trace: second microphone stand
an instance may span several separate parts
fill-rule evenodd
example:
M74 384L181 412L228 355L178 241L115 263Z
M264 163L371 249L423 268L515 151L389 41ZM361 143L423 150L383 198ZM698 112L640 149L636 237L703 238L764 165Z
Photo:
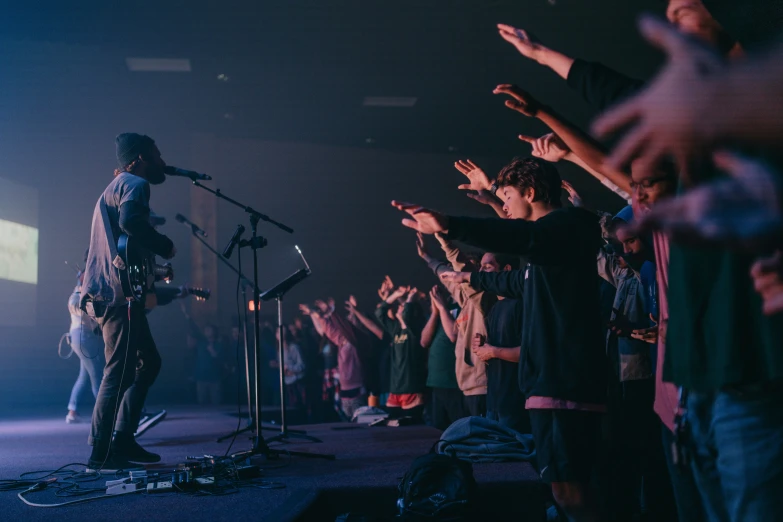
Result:
M237 459L242 459L261 454L267 458L277 458L284 453L291 455L310 457L316 455L305 452L287 451L283 452L269 447L261 434L261 386L260 377L261 373L260 334L260 297L258 292L254 290L254 358L255 380L255 433L252 440L252 445L249 451L239 453L231 456ZM219 189L214 190L205 186L194 179L192 184L242 209L248 214L251 228L251 238L248 244L253 252L253 288L258 290L258 249L266 245L266 239L257 235L258 222L262 220L268 222L289 233L293 233L293 229L276 221L252 208L224 195Z

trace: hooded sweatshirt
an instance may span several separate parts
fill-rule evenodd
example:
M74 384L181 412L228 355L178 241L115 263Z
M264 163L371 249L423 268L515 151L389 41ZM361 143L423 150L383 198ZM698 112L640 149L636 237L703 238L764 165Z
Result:
M487 387L486 364L477 357L472 351L472 340L477 333L486 337L487 333L486 324L486 318L489 311L497 300L495 296L480 290L474 290L470 285L450 282L443 283L462 310L456 318L457 337L455 347L457 381L460 389L466 396L487 394ZM446 254L449 264L434 260L428 264L437 276L442 272L451 270L462 271L466 265L465 261L459 250L454 244L439 237L442 248Z

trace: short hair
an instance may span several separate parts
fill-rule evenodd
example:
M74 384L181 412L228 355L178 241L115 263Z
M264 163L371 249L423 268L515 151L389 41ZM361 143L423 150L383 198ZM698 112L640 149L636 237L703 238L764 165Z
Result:
M502 169L497 178L498 187L512 186L518 188L521 192L531 187L534 191L534 201L542 201L554 207L558 208L562 206L561 197L561 178L556 168L550 163L541 159L532 157L516 158Z
M520 264L520 258L516 256L508 254L492 253L501 270L503 270L505 266L510 265L512 270L518 269Z

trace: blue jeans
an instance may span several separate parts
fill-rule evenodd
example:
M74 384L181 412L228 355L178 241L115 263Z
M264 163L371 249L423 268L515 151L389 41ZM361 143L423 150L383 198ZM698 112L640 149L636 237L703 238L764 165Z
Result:
M688 399L687 416L691 429L693 449L691 463L696 483L702 497L708 520L717 522L764 521L783 520L783 503L780 498L783 493L783 390L744 392L727 391L707 394L691 392Z
M78 398L86 389L90 388L94 397L97 397L98 392L102 379L103 370L105 365L104 344L102 337L89 330L81 329L72 329L70 332L71 346L80 361L80 370L79 375L72 389L68 405L68 409L72 411L78 411Z

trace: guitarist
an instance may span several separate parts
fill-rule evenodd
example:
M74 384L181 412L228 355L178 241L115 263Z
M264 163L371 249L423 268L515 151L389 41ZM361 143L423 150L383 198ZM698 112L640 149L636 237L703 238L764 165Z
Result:
M121 234L126 234L149 251L169 260L177 253L171 239L154 230L149 221L150 186L163 183L165 163L154 141L148 136L125 132L116 137L116 153L119 168L114 171L114 179L103 192L94 210L89 251L82 288L82 308L96 319L101 328L105 346L106 366L93 413L91 432L87 442L93 446L87 469L115 470L132 468L132 463L151 463L160 461L160 456L143 449L134 439L147 393L159 373L161 359L151 334L144 310L144 303L126 299L117 272L116 242Z

